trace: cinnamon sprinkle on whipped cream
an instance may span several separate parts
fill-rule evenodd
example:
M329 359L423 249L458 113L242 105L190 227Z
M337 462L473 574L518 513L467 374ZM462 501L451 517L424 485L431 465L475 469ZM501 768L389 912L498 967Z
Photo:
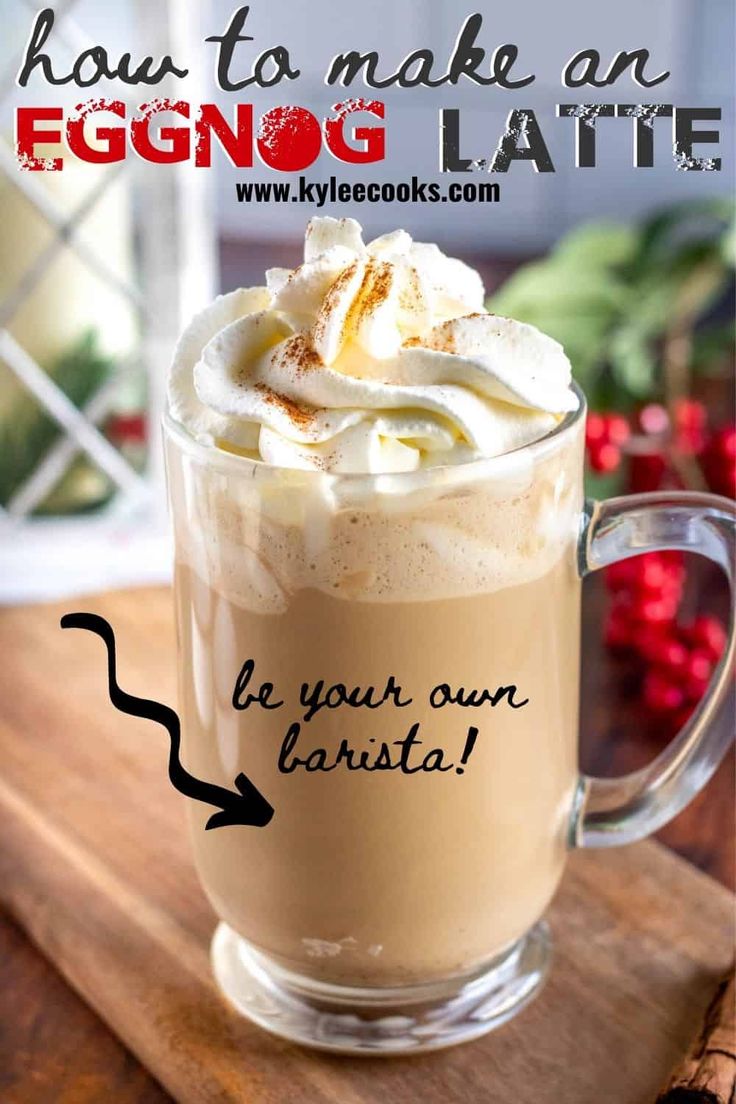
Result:
M276 466L342 472L396 472L457 463L506 453L545 435L576 405L568 360L560 344L531 326L486 312L482 280L471 267L442 253L436 245L414 242L403 229L386 234L365 245L359 224L351 219L313 218L307 228L303 263L293 270L269 269L264 287L241 289L220 297L192 320L177 344L168 384L169 413L199 440Z

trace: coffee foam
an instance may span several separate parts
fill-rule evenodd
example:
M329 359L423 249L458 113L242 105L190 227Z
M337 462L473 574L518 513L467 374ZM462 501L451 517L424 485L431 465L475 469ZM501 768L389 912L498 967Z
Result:
M433 473L433 479L413 482L414 476L386 476L363 481L278 471L237 459L229 470L216 467L168 442L168 466L178 558L206 584L234 603L255 612L274 614L285 611L294 592L311 587L337 598L369 602L411 602L487 594L541 577L574 545L581 506L582 421L534 447L494 460L492 469L474 463Z

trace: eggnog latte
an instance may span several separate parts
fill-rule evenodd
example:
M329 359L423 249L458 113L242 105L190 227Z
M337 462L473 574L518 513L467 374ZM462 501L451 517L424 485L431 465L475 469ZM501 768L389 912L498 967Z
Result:
M544 912L560 878L577 775L579 580L575 555L581 506L582 425L562 348L533 328L485 313L481 281L464 265L398 231L364 247L357 223L324 219L310 223L304 264L292 272L271 270L267 287L231 293L195 320L180 341L170 379L167 462L177 556L176 587L184 761L191 772L227 788L242 770L276 810L269 825L204 829L211 809L190 804L196 865L204 888L227 929L232 968L215 949L216 971L262 971L304 996L304 986L353 987L375 991L430 985L477 975L516 946Z

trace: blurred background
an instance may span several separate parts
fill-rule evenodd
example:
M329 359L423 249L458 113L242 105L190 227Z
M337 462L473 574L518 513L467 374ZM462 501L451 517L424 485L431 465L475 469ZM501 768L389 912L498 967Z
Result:
M398 225L463 257L483 272L492 308L533 322L563 341L596 415L589 429L589 481L593 492L685 484L733 494L733 224L734 10L730 0L624 0L615 6L563 0L553 8L532 0L461 7L432 0L376 0L372 5L295 4L280 0L253 0L246 29L256 41L238 50L237 74L244 75L257 52L277 43L287 46L302 77L274 88L222 95L213 88L213 49L202 38L223 31L234 9L231 0L145 4L137 0L64 0L47 46L58 73L66 73L80 50L103 43L112 61L127 49L136 57L170 53L191 75L155 92L231 106L236 98L254 102L255 117L278 103L300 103L320 116L351 93L323 85L327 63L338 51L378 49L387 73L412 49L431 46L443 73L459 27L472 9L485 15L479 42L490 52L501 42L519 46L518 75L536 74L534 85L515 93L463 83L458 88L386 90L387 156L384 164L346 167L325 154L305 173L310 179L443 180L438 171L438 109L453 106L461 111L462 153L472 157L492 154L512 105L535 109L557 171L541 175L519 162L502 177L499 204L327 206L321 213L357 216L371 236ZM37 7L23 0L3 0L0 157L0 602L35 600L117 584L165 580L170 567L158 427L167 364L180 325L216 292L261 281L265 266L298 263L308 206L236 203L234 181L279 179L270 169L234 170L216 154L213 170L145 165L133 156L115 167L68 163L62 174L19 173L12 152L13 109L19 104L74 104L92 92L48 85L34 75L24 91L13 83ZM670 121L655 123L655 167L632 169L632 125L626 120L599 120L598 167L575 169L573 122L555 119L555 103L578 99L619 102L655 99L682 105L721 106L721 172L678 172L672 164ZM611 89L576 92L561 87L560 71L575 50L595 46L607 63L617 51L642 46L651 53L650 72L671 71L668 81L647 93L625 76ZM124 95L132 107L150 92L101 81L93 93Z

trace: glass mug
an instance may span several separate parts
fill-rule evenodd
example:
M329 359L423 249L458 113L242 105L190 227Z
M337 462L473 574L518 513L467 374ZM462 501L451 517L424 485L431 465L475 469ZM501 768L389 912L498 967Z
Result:
M704 700L681 732L648 768L614 781L581 776L578 767L579 619L581 577L612 562L656 548L695 551L717 562L731 578L734 556L735 505L715 496L674 492L583 502L584 399L577 409L546 437L505 456L422 472L369 476L277 469L197 443L182 428L165 418L167 472L176 551L176 595L183 761L192 773L227 788L242 770L275 810L269 824L204 827L213 810L197 802L188 803L197 873L220 921L212 942L213 971L223 992L241 1012L272 1032L303 1044L349 1053L419 1052L475 1038L514 1016L538 990L548 969L551 937L542 916L557 888L570 848L622 845L649 835L677 814L710 777L729 743L729 726L713 722L726 697L734 631Z

